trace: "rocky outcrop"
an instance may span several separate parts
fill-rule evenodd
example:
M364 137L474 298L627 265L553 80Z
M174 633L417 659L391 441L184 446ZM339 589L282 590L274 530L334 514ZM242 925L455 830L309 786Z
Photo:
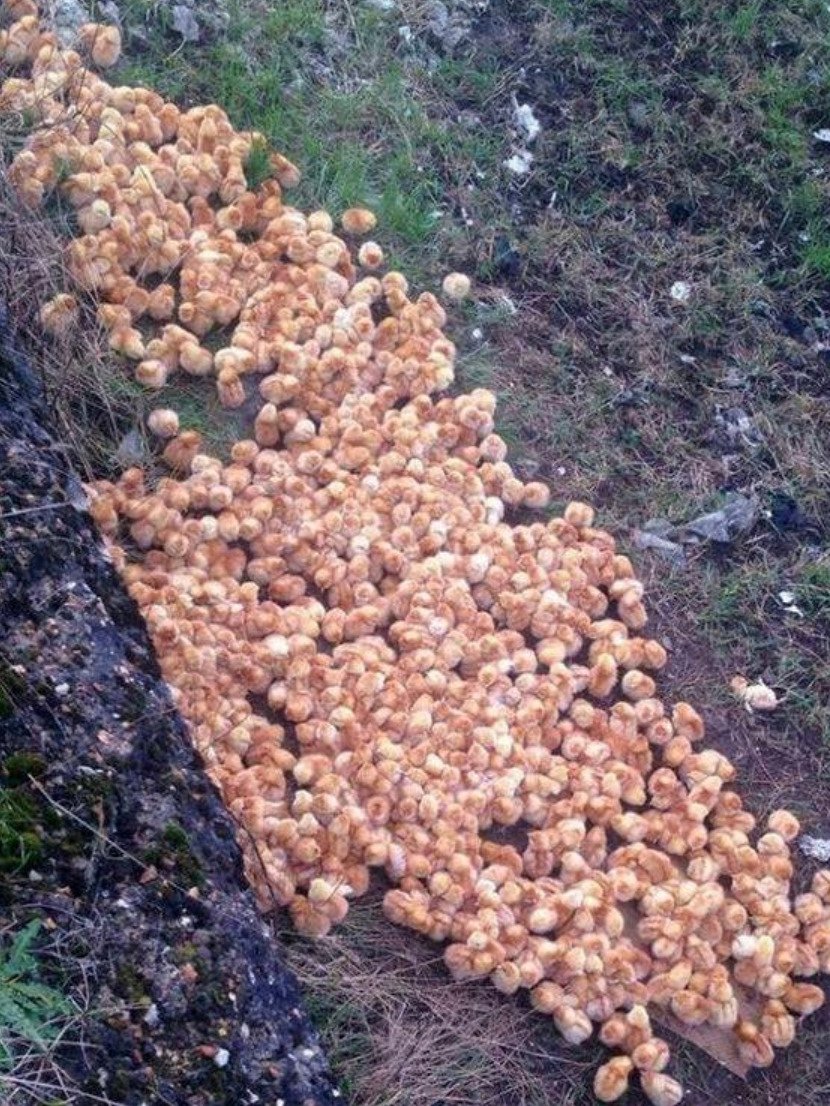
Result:
M66 1059L80 1090L128 1103L261 1103L312 1106L339 1101L295 981L280 961L276 943L244 884L233 822L199 765L160 676L142 623L105 554L86 511L83 490L62 449L43 428L45 417L36 378L4 337L0 358L0 681L0 787L17 792L32 824L21 828L20 858L7 862L0 909L17 913L23 887L27 915L34 911L71 936L72 961L62 965L73 987L73 969L83 973L89 1014L83 1021L84 1046Z

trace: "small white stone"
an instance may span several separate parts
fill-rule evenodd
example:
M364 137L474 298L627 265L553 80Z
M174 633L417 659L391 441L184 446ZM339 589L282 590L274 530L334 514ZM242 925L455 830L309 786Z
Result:
M219 1048L214 1056L214 1064L219 1068L223 1068L227 1066L230 1058L230 1054L228 1050L223 1048Z
M670 295L672 299L679 303L685 304L691 299L691 285L685 281L675 281L670 288Z

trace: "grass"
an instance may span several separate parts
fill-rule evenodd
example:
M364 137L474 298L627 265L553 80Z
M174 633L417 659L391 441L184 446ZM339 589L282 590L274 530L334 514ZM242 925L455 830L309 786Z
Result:
M412 97L408 73L395 27L366 5L346 13L318 0L291 0L276 7L254 3L230 3L228 29L221 36L207 36L199 47L178 50L178 39L160 10L136 0L126 6L151 32L144 44L132 43L117 73L127 83L145 83L186 104L213 100L225 108L236 125L260 130L268 140L303 168L303 181L292 198L303 208L327 207L334 215L355 204L369 203L383 219L390 254L410 269L429 247L443 213L437 208L442 191L440 177L433 168L438 147L447 155L445 138L421 100ZM255 176L259 178L265 166L262 160Z
M289 965L301 982L310 1013L320 1029L328 1055L340 1079L345 1097L364 1106L433 1106L441 1101L460 1106L489 1106L508 1102L517 1106L545 1106L555 1091L557 1103L575 1102L586 1061L583 1050L567 1047L544 1020L514 1001L506 1003L488 986L456 987L445 973L437 946L389 926L383 918L377 894L354 905L342 927L320 942L309 942L288 931L280 932Z
M5 173L9 151L8 135L0 131L0 215L4 228L4 248L0 256L0 292L17 340L25 344L28 363L44 388L52 420L52 428L70 450L75 467L85 477L114 472L116 447L126 433L140 424L139 416L146 399L133 384L107 349L103 334L94 323L94 304L81 293L87 323L61 341L47 340L37 319L40 306L70 284L62 259L65 220L55 204L41 212L33 212L21 204L9 186ZM4 697L0 688L0 709Z

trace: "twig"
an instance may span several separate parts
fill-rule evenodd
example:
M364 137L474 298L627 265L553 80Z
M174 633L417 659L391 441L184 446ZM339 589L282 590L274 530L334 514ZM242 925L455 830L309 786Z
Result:
M66 501L61 503L57 503L47 504L17 509L0 514L0 520L3 520L30 514L62 509L72 505Z

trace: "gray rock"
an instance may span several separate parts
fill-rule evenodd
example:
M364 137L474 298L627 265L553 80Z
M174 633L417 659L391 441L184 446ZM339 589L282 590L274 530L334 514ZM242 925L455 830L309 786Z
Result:
M107 1L99 5L100 19L121 26L122 22L120 12L116 3L112 0L105 0Z
M55 0L51 6L51 12L54 28L62 45L68 46L74 43L80 26L89 21L90 17L89 11L77 0Z
M723 430L730 445L736 446L741 445L755 450L762 444L763 438L752 416L740 405L727 408L718 408L715 417L715 421Z
M437 37L441 37L445 35L449 25L450 17L448 9L445 3L440 0L430 0L426 7L426 15L428 27L431 33Z
M671 522L663 518L654 518L647 521L641 529L647 533L663 538L668 538L675 528Z
M148 460L149 454L145 440L138 430L134 429L125 434L120 443L114 457L117 464L127 467L135 465L142 465Z
M184 41L196 43L200 41L201 33L199 24L191 8L183 4L175 4L172 9L172 20L173 28L180 34Z
M688 523L682 528L686 533L705 540L729 544L742 534L749 532L756 524L760 511L758 500L753 496L745 496L739 493L729 493L723 507L718 510L702 515Z
M817 860L822 863L827 863L830 859L830 840L813 837L809 835L802 835L799 840L799 845L802 852L807 856Z
M634 531L632 537L633 543L637 548L652 551L673 566L679 568L685 568L687 564L686 554L683 546L644 529Z

